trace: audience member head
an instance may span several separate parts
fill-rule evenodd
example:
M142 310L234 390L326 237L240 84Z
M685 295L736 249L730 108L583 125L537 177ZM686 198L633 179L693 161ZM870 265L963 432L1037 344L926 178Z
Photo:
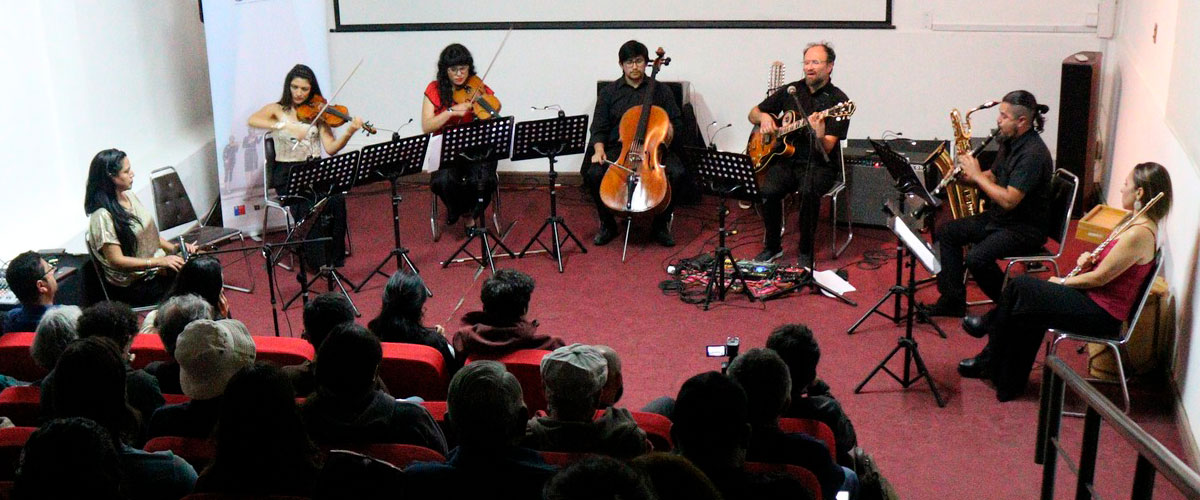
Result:
M733 360L728 369L728 376L740 385L746 393L748 404L748 417L753 424L774 424L790 402L791 388L791 381L788 367L776 352L765 348L754 348L740 355Z
M579 343L561 347L544 356L539 365L550 414L555 419L590 422L594 414L600 392L607 377L607 364L602 354L591 346Z
M1170 209L1173 197L1171 180L1166 168L1160 164L1152 162L1145 162L1135 166L1121 191L1124 199L1127 195L1130 199L1127 208L1138 211L1160 193L1164 196L1145 212L1146 217L1157 222L1167 215Z
M622 365L619 357L615 350L606 345L595 345L594 347L604 356L607 366L607 376L598 401L597 408L605 408L616 405L623 395L624 388L623 383Z
M153 323L168 355L174 359L177 339L184 329L195 320L215 320L215 310L211 305L199 296L194 294L169 297L158 309Z
M399 270L390 277L383 291L381 311L377 317L369 323L370 328L378 334L395 332L412 333L418 332L424 329L422 323L424 307L427 297L423 281L419 275Z
M77 326L82 310L77 306L59 306L48 310L39 322L31 348L31 355L37 365L48 371L54 368L59 358L69 344L78 338Z
M91 419L107 429L114 439L130 442L137 438L140 417L134 409L128 405L126 397L126 368L122 351L111 339L103 337L82 338L71 343L61 356L53 372L53 389L49 406L42 402L50 418L83 417Z
M574 463L559 472L547 482L544 488L544 499L549 500L653 500L654 496L644 478L631 466L619 460L605 456L593 456Z
M92 420L84 418L65 418L52 420L33 432L23 447L13 487L12 498L19 500L88 498L93 499L123 499L120 491L121 475L119 456L112 437L106 429Z
M803 394L816 378L817 368L821 354L820 349L811 330L804 324L795 323L781 325L771 332L766 343L766 347L774 351L782 358L788 368L794 393Z
M528 311L531 295L535 287L534 279L523 272L512 269L502 269L497 271L488 279L484 282L481 292L481 299L483 310L492 320L501 323L515 323L521 320Z
M192 399L203 400L219 397L224 393L227 385L236 372L254 363L256 354L255 344L245 325L239 321L230 319L216 321L204 319L189 323L178 337L174 355L180 367L180 385L185 395Z
M347 322L353 322L356 316L353 306L347 298L340 293L328 292L317 296L305 305L303 315L304 332L302 336L318 349L329 333L335 327Z
M172 297L193 294L200 297L212 306L214 310L220 312L222 308L223 282L223 276L221 264L214 256L202 255L190 259L179 271L167 296Z
M706 475L686 458L677 454L661 452L655 452L642 455L631 460L631 465L647 478L658 500L718 500L722 498L716 487Z
M136 255L137 241L132 226L134 216L119 203L119 193L131 188L133 175L128 157L125 152L115 149L106 149L96 154L90 164L85 190L85 214L89 216L98 209L105 209L112 219L119 245L123 254L129 256Z
M54 267L45 261L37 252L27 251L18 255L9 263L5 273L5 278L10 289L20 303L27 306L52 304L58 288L58 284L54 275Z
M364 327L351 323L345 323L335 328L318 350L314 373L318 391L322 396L331 395L347 400L356 399L374 392L375 380L382 358L382 348L379 339Z
M246 494L277 493L279 483L303 474L313 474L317 468L319 450L309 438L295 403L295 394L287 375L279 368L271 364L260 362L240 369L230 380L226 388L214 434L216 446L214 461L201 476L220 477L223 482L217 488L220 492Z
M127 352L139 328L137 317L130 307L124 303L111 301L102 301L84 309L77 323L77 331L80 338L99 337L110 339L123 351Z
M523 401L522 389L516 377L507 371L502 363L491 361L477 361L467 365L458 371L449 384L447 401L448 409L446 418L457 431L461 445L471 447L498 448L514 444L523 436L529 413Z
M743 389L726 376L716 372L707 372L692 377L685 382L679 391L672 417L673 425L671 429L672 440L679 452L703 470L718 468L740 468L744 463L750 435L747 411L747 398Z

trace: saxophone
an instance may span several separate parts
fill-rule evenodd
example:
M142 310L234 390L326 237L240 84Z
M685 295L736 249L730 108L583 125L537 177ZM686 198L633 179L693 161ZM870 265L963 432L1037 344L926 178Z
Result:
M956 181L950 181L947 187L947 196L953 220L982 213L984 200L978 189ZM950 114L954 135L955 154L971 151L971 128L970 115L974 112L994 106L999 103L991 101L966 112L965 125L958 108L953 109ZM944 179L949 179L958 173L954 162L947 150L943 149L935 162Z

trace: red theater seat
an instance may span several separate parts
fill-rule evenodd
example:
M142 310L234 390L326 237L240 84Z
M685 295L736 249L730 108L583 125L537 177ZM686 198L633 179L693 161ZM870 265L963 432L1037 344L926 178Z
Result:
M744 468L748 472L757 474L778 473L784 473L799 480L803 485L813 493L813 498L823 498L820 484L816 476L812 472L805 468L799 466L787 464L771 464L752 462L746 462Z
M647 438L653 446L654 451L666 452L671 450L673 446L671 441L670 430L673 424L668 418L662 415L647 412L631 411L632 416L639 427L647 434ZM605 410L597 410L594 416L595 419L599 419L604 414Z
M256 347L256 360L261 361L268 361L280 366L296 365L313 359L315 355L315 350L309 342L301 338L283 337L253 336Z
M35 426L39 424L41 411L40 406L40 386L13 386L4 389L0 394L0 416L6 416L18 426Z
M164 399L166 405L178 404L190 401L190 399L188 396L180 394L163 394Z
M790 418L780 418L779 426L782 431L790 433L799 432L819 440L826 444L832 458L836 463L836 443L834 434L831 428L823 422L812 419Z
M546 410L547 406L540 371L540 364L543 357L551 352L547 350L526 349L515 351L509 354L497 357L483 356L472 356L467 359L467 363L480 360L494 360L503 363L506 367L518 380L522 387L525 402L531 414L539 410Z
M380 368L380 376L390 393L397 397L418 396L427 400L445 400L447 384L444 359L438 350L425 345L387 342L382 342L383 356Z
M197 438L170 436L163 436L149 439L143 449L150 452L165 451L170 451L184 459L198 471L202 470L215 458L215 445L206 438Z
M38 428L34 427L10 427L0 429L0 480L12 480L23 448L30 435Z
M377 443L355 446L343 446L331 448L335 450L348 450L387 462L394 466L402 469L415 462L445 462L446 458L440 453L434 450L420 446L406 444L384 443Z
M420 404L432 415L433 419L441 425L445 422L445 415L448 410L448 405L446 401L425 401Z
M156 334L136 334L134 338L130 351L136 356L131 364L133 368L138 369L143 368L150 363L156 361L167 361L171 359L167 353L160 337Z
M30 352L35 334L31 332L13 332L0 335L0 373L24 381L31 381L38 380L45 376L48 372L35 363Z
M559 452L539 451L538 453L547 464L560 468L564 468L587 457L595 455L590 453L566 452Z

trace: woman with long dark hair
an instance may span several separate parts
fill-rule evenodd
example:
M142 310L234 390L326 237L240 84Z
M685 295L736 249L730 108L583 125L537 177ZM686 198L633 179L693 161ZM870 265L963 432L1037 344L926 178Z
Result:
M184 264L183 259L175 254L180 250L177 244L160 237L154 218L132 191L134 173L129 159L125 152L115 149L108 149L97 153L91 162L85 192L85 213L90 217L86 240L90 250L100 265L111 298L136 306L154 303L161 298L171 283L169 275L178 272ZM196 251L195 247L189 244L189 251Z
M436 349L442 354L451 377L460 363L456 362L454 353L444 335L444 329L439 325L427 328L423 323L424 305L427 297L422 279L418 275L399 270L389 278L384 290L382 300L382 308L378 316L368 323L368 328L383 342L394 342L426 345Z
M240 370L231 378L224 392L222 406L215 431L216 453L213 461L201 474L195 491L245 495L284 495L311 496L320 467L319 450L310 439L298 411L291 383L281 369L271 364L257 363Z
M363 128L363 120L357 117L348 123L346 131L336 138L331 128L323 122L312 124L302 122L298 119L296 109L311 102L315 96L323 96L314 72L307 65L297 64L285 76L281 97L277 101L268 104L250 116L247 123L251 127L268 130L274 143L274 158L268 158L269 188L274 188L297 220L301 219L316 200L302 198L307 193L288 193L285 186L292 169L310 159L322 157L322 149L329 155L335 155L343 149L355 132ZM307 256L310 264L319 265L332 261L338 267L344 262L346 217L344 197L335 194L326 209L331 221L323 228L319 226L309 237L331 236L332 241L326 245L325 259L320 258L319 252L310 252Z
M1085 271L1069 278L1051 277L1047 282L1024 274L1007 283L996 309L981 317L971 315L963 320L964 331L975 337L989 336L988 344L978 356L961 361L958 370L966 378L981 378L990 376L995 383L998 401L1007 401L1022 395L1046 328L1059 328L1085 332L1095 336L1115 338L1139 297L1138 292L1153 267L1156 255L1160 223L1169 211L1172 200L1171 181L1166 169L1160 164L1148 162L1136 165L1126 179L1120 191L1124 209L1137 212L1159 194L1163 197L1132 222L1095 257L1090 251L1080 255L1078 262Z
M173 297L181 297L189 294L198 296L210 305L216 314L215 319L223 319L230 318L230 311L228 302L223 292L223 273L221 263L215 257L202 255L191 259L181 268L172 285L163 298L163 302ZM148 312L141 324L140 333L157 333L157 329L154 325L158 310Z
M422 128L425 133L441 134L446 128L475 120L472 104L468 102L456 103L453 97L454 92L463 88L469 79L476 74L472 55L464 45L453 43L444 48L439 57L435 79L426 86L422 106ZM469 213L475 219L481 218L496 186L496 161L485 162L455 161L443 158L440 168L431 176L431 190L444 201L447 209L446 224L453 224L463 215ZM484 91L488 94L495 93L484 84Z

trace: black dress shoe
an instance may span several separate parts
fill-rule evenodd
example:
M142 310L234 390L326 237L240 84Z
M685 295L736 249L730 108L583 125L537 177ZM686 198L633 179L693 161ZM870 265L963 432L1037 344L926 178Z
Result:
M663 247L672 247L676 245L676 243L669 229L665 227L659 228L654 231L654 240Z
M938 301L932 304L922 304L921 306L926 314L930 316L951 317L964 317L966 314L966 303L952 304L950 302L939 299Z
M1023 385L1017 388L1011 387L1007 387L1007 384L999 384L996 388L996 397L999 402L1007 402L1021 397L1025 391L1025 386Z
M983 379L990 378L990 360L977 357L972 357L960 361L957 369L959 374L965 378L972 378Z
M968 315L962 319L961 325L964 331L969 335L976 338L984 338L987 334L987 330L984 317L982 316Z
M602 225L599 231L593 239L593 244L597 246L602 246L612 241L617 235L617 230L615 226Z

